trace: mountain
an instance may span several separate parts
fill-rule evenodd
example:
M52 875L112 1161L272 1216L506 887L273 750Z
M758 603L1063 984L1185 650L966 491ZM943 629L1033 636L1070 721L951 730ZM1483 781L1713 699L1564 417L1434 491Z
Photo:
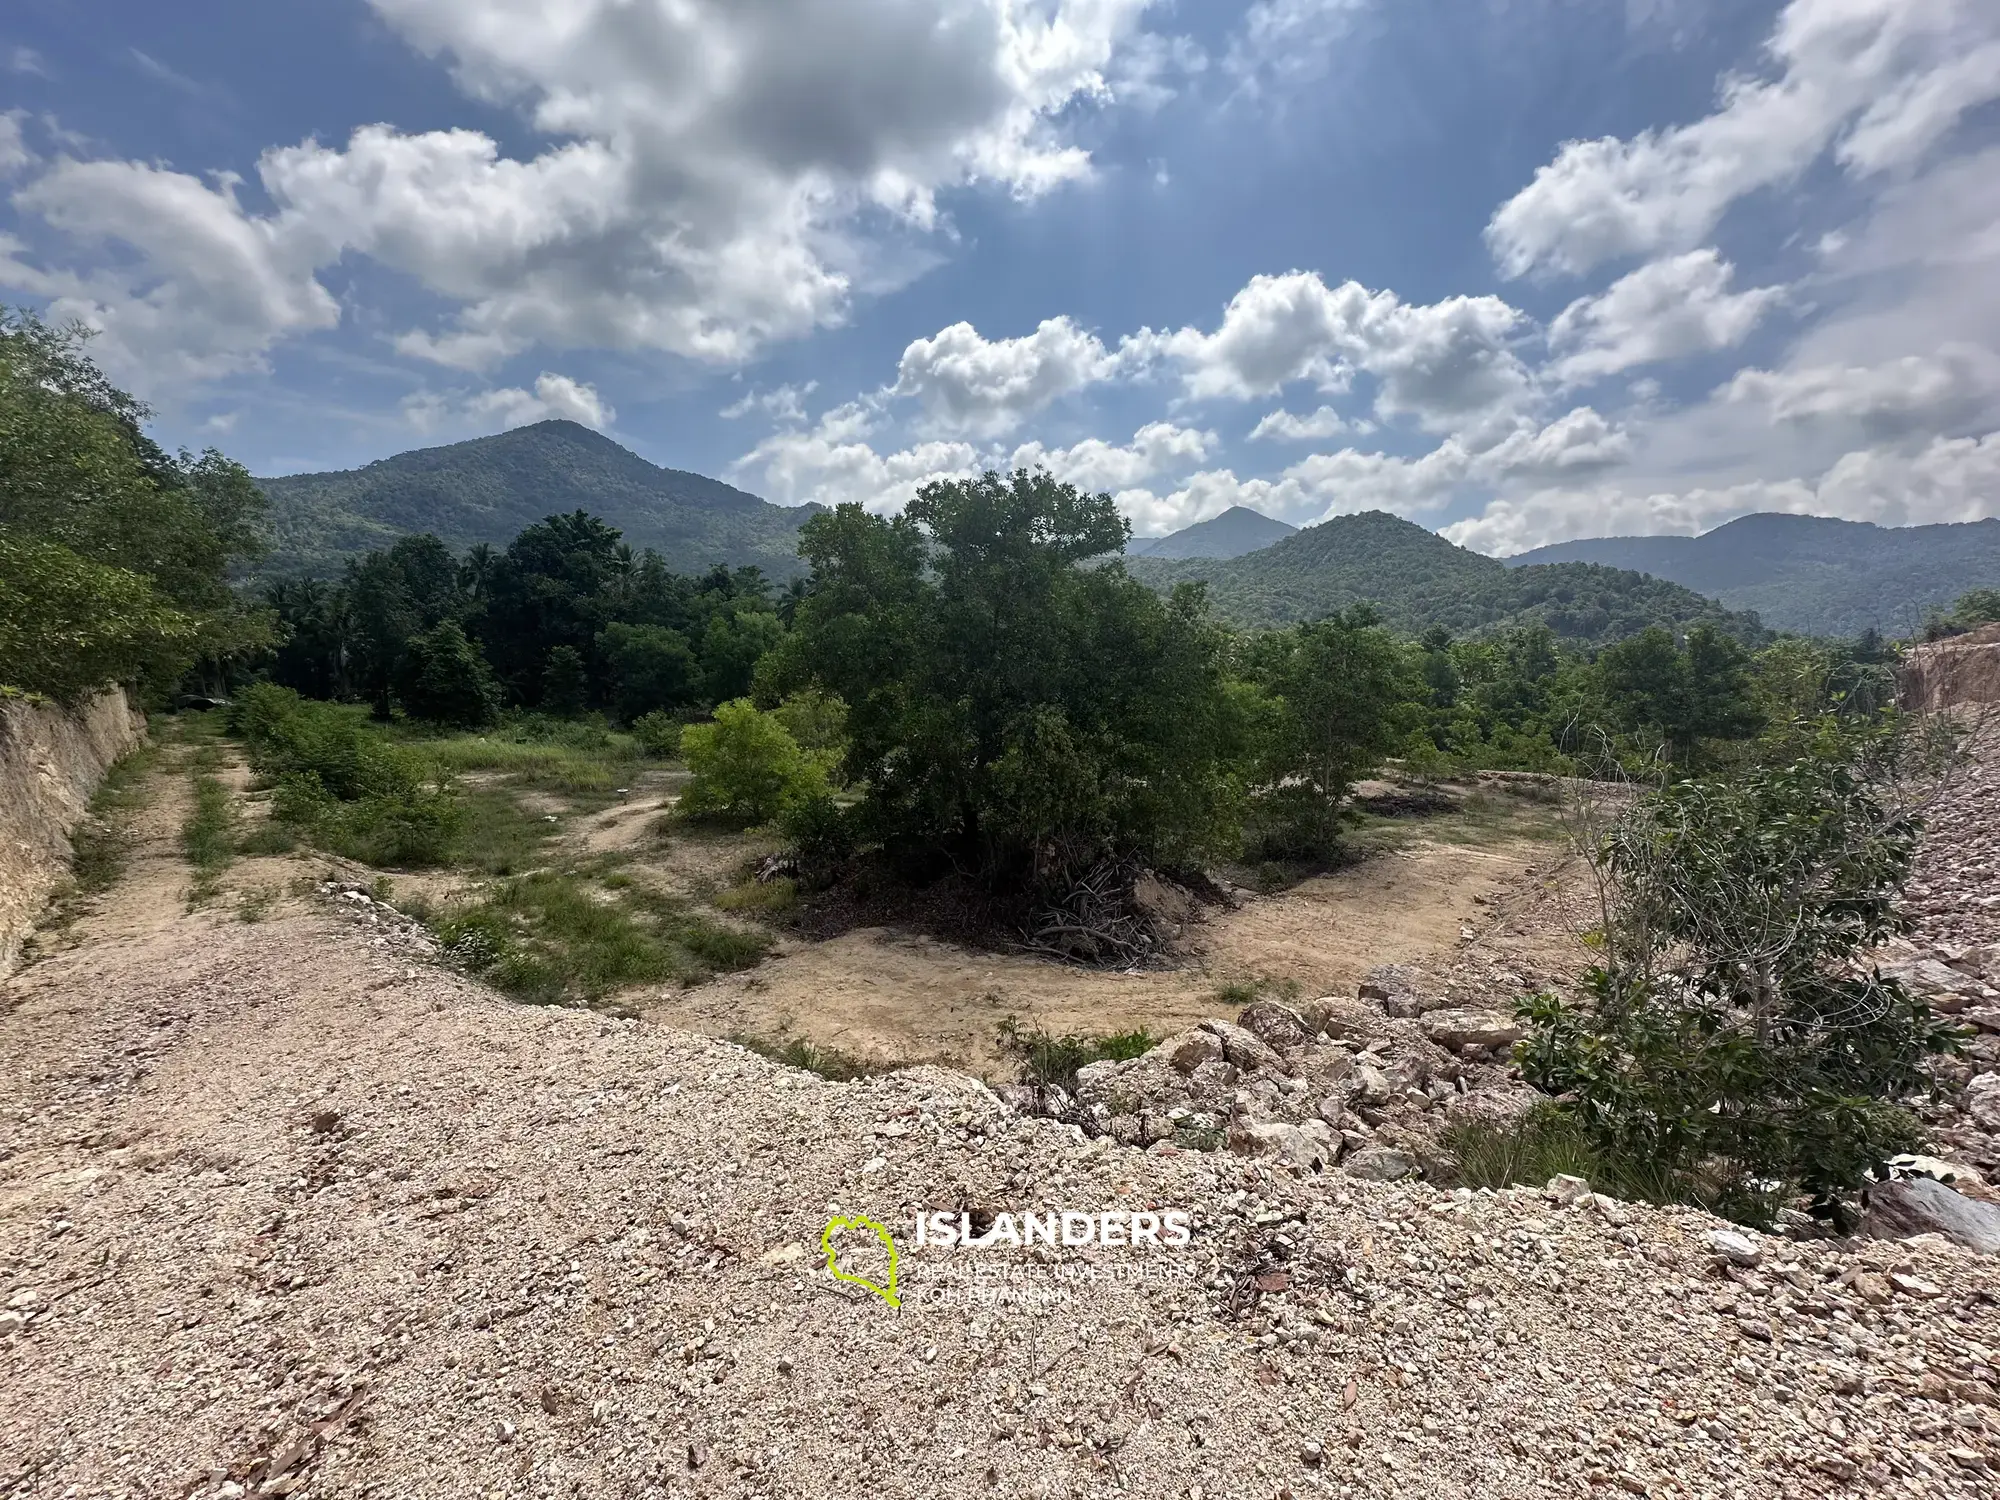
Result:
M270 501L274 548L260 572L332 574L348 557L387 545L402 535L432 531L458 551L480 541L501 547L524 528L551 514L584 508L622 531L630 546L657 548L674 571L699 572L716 563L761 566L772 578L787 578L804 571L795 549L797 528L821 507L785 508L699 474L657 467L589 428L570 421L551 420L476 440L400 454L355 470L258 480Z
M1128 558L1141 556L1174 560L1199 558L1227 560L1267 547L1295 533L1299 529L1243 506L1233 506L1220 515L1159 538L1136 538L1125 552Z
M1605 645L1656 623L1684 626L1707 621L1751 642L1768 637L1754 615L1733 613L1683 586L1639 573L1579 562L1517 568L1457 546L1419 525L1381 511L1338 517L1298 532L1267 548L1232 559L1168 561L1141 556L1126 563L1132 575L1162 590L1182 581L1203 581L1219 615L1245 626L1272 625L1319 618L1361 602L1374 606L1389 625L1412 635L1438 625L1460 635L1506 624L1544 622L1562 638L1587 646Z
M1971 588L2000 586L2000 519L1898 528L1814 516L1762 513L1739 518L1698 537L1613 537L1558 543L1506 560L1511 567L1581 561L1639 570L1712 596L1734 609L1755 610L1772 628L1812 635L1852 636L1871 626L1893 635L1912 635L1929 609L1944 609Z

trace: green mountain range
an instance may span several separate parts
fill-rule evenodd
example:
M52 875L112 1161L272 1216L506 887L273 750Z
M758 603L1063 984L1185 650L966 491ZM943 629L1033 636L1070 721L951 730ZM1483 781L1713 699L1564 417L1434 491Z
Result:
M570 421L551 420L480 439L396 455L355 470L258 480L271 503L273 550L259 570L267 574L333 574L347 558L387 545L401 536L429 530L460 551L479 541L502 547L524 528L554 513L585 509L621 530L630 546L656 548L675 572L697 573L716 563L761 566L769 576L783 580L805 571L794 547L798 528L819 506L781 507L699 474L657 467L589 428Z
M1712 596L1733 609L1754 610L1773 628L1804 634L1854 637L1870 626L1890 635L1912 635L1930 610L1946 611L1968 589L2000 586L2000 519L1899 528L1813 516L1761 513L1737 519L1700 536L1613 537L1564 542L1508 558L1511 567L1584 562L1638 570Z
M1518 567L1460 548L1416 523L1379 511L1336 517L1268 547L1232 559L1168 561L1139 556L1126 564L1131 574L1162 590L1182 581L1203 581L1219 614L1241 625L1275 625L1318 618L1362 602L1374 606L1389 625L1413 635L1438 625L1460 635L1503 625L1541 621L1566 640L1589 646L1607 644L1657 623L1679 626L1716 623L1749 642L1768 637L1755 615L1733 612L1681 585L1629 571L1580 562Z

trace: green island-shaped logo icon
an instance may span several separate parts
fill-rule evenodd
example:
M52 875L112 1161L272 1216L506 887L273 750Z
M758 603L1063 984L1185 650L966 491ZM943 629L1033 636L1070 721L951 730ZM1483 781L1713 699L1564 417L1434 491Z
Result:
M880 1223L864 1216L836 1216L829 1221L821 1236L821 1246L829 1272L837 1279L864 1287L873 1292L892 1308L900 1308L900 1300L896 1292L899 1252L889 1231ZM841 1270L837 1262L837 1251L833 1241L834 1234L843 1229L864 1229L872 1232L886 1248L888 1259L887 1286L880 1285L864 1277Z

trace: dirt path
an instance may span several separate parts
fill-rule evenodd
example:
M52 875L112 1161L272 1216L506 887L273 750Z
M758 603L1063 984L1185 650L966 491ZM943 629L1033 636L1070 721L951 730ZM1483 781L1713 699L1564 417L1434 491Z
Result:
M254 924L180 903L171 794L158 798L129 881L76 930L81 942L5 982L0 1034L0 1493L10 1497L473 1496L1535 1496L1594 1492L1771 1497L1820 1493L1847 1473L1902 1494L1990 1495L2000 1322L1990 1264L1931 1243L1824 1249L1762 1244L1758 1273L1718 1271L1703 1216L1290 1175L1226 1157L1130 1151L1006 1113L973 1081L932 1069L839 1086L668 1026L509 1005L325 902ZM911 1242L918 1209L1186 1211L1194 1226L1186 1249L937 1250ZM900 1310L816 1267L820 1235L834 1212L878 1218L901 1243ZM847 1270L873 1268L841 1240Z

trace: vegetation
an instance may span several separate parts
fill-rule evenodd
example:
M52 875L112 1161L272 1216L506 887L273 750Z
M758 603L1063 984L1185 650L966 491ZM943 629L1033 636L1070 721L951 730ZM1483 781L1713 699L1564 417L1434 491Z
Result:
M1042 1029L1024 1030L1016 1019L1010 1016L998 1026L1002 1047L1021 1060L1021 1081L1044 1089L1053 1087L1074 1090L1080 1069L1099 1061L1126 1061L1140 1056L1153 1047L1158 1039L1143 1029L1101 1036L1053 1035Z
M168 455L143 434L147 409L107 380L86 354L87 333L81 326L51 327L32 315L0 310L0 609L0 687L66 701L116 683L135 683L154 701L169 695L191 669L216 680L229 662L271 640L269 616L241 601L225 582L231 564L258 551L263 499L244 469L217 453Z
M766 823L807 803L827 798L830 751L806 751L796 740L779 713L762 713L746 698L719 705L711 723L688 726L681 736L681 749L693 778L680 802L680 811L687 816L717 818L745 825Z
M1906 795L1948 759L1948 750L1874 722L1858 727L1825 718L1805 745L1786 739L1792 758L1674 780L1639 801L1593 847L1600 894L1599 961L1583 978L1589 1001L1575 1006L1545 993L1522 1005L1533 1032L1518 1051L1525 1078L1554 1096L1593 1148L1613 1163L1643 1164L1676 1195L1765 1221L1776 1204L1802 1194L1827 1216L1889 1156L1919 1144L1922 1128L1900 1101L1927 1088L1926 1061L1957 1046L1956 1033L1895 982L1866 967L1869 951L1907 925L1895 904L1921 829L1920 798Z
M1754 616L1734 613L1682 586L1636 573L1578 563L1520 569L1455 546L1427 529L1381 511L1333 518L1260 550L1227 560L1164 561L1141 556L1128 563L1131 575L1164 590L1185 582L1204 582L1218 615L1242 627L1273 626L1325 618L1362 604L1372 606L1390 628L1412 635L1437 627L1458 635L1512 626L1543 625L1559 640L1587 647L1602 646L1656 624L1680 631L1705 622L1756 645L1770 638Z
M817 507L785 509L704 476L656 467L588 428L559 419L448 446L406 453L351 471L259 480L271 502L274 546L266 570L272 575L336 576L350 559L389 548L404 535L428 532L454 551L498 546L552 512L587 509L626 534L634 546L725 568L755 566L780 579L801 571L793 545L797 528Z
M234 836L235 812L228 790L212 769L213 761L197 760L192 786L193 806L181 832L182 850L195 876L188 898L190 907L201 905L214 898L222 876L238 853Z

